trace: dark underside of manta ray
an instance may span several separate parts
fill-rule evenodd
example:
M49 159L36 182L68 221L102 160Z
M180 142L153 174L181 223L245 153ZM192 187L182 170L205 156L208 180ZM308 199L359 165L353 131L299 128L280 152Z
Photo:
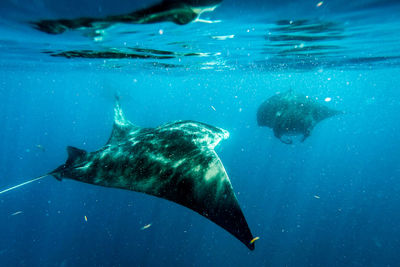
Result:
M201 13L211 11L213 11L223 0L163 0L162 2L143 9L138 10L125 14L113 15L100 18L84 17L73 19L40 20L32 23L38 30L51 34L59 34L64 32L67 30L72 30L82 28L99 29L103 29L117 23L146 24L170 21L179 25L184 25L193 21L199 17Z
M222 163L214 150L215 146L223 139L229 138L228 132L222 129L202 123L193 121L179 121L165 124L156 128L143 128L135 126L125 119L117 99L115 110L115 120L111 136L106 145L96 152L88 152L68 146L68 158L66 163L49 173L58 179L67 178L91 184L135 191L144 193L172 201L193 210L222 227L242 242L250 249L254 249L254 240L245 218L239 205L230 181Z
M307 96L302 94L298 94L290 90L286 92L274 95L261 104L257 112L257 121L259 126L265 126L273 129L274 135L286 144L291 144L292 140L287 135L303 135L302 142L308 137L309 137L313 128L321 121L325 119L339 114L343 114L343 112L328 108Z

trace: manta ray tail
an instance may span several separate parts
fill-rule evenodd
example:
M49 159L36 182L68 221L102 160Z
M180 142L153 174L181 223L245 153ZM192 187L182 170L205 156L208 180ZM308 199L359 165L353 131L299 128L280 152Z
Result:
M51 175L55 177L57 178L55 179L61 180L59 174L62 174L64 170L73 166L75 162L79 161L81 158L87 154L87 152L83 150L69 146L67 147L68 157L68 158L65 164L62 165L55 170L39 177L37 177L22 183L0 191L0 195L7 192L18 188L31 183L42 179Z
M23 186L33 182L37 181L46 177L50 175L51 174L45 174L45 175L35 178L32 179L17 185L11 187L4 190L0 191L0 194L2 194L15 189Z

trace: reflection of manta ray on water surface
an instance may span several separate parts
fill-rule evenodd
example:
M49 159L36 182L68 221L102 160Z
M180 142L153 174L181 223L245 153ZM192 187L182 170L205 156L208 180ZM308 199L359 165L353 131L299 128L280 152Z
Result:
M302 134L303 136L302 142L303 141L310 136L312 130L316 125L316 124L325 119L343 113L343 112L331 109L321 104L305 95L294 93L291 89L288 92L277 94L271 97L261 104L257 112L257 121L259 126L265 126L273 129L274 135L284 143L291 144L292 140L283 136Z
M70 30L82 28L103 29L117 23L146 24L170 21L179 25L185 25L199 18L202 13L213 11L223 0L163 0L163 1L152 6L125 14L107 16L102 18L98 18L84 17L73 19L40 20L32 23L38 30L52 34L60 34L67 30Z
M112 133L106 145L96 152L89 152L68 146L68 157L67 162L48 174L0 192L1 194L33 181L52 175L58 179L67 178L91 184L130 190L144 193L169 200L191 209L212 221L226 230L242 242L250 249L254 250L254 240L234 193L232 186L222 163L214 150L215 146L222 140L229 136L228 132L217 127L194 121L179 121L166 124L156 128L143 128L135 126L125 119L118 101L115 108L115 119Z

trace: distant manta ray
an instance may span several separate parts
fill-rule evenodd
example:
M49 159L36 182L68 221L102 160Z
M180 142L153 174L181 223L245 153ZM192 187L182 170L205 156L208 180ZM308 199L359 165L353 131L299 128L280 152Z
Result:
M58 179L67 178L91 184L130 190L144 193L169 200L189 208L212 221L226 230L246 245L250 250L254 250L254 239L234 193L231 183L221 161L213 148L223 139L228 138L229 133L222 129L202 123L193 121L179 121L165 124L156 128L142 128L134 125L125 119L117 99L114 111L114 124L111 136L105 146L94 152L89 152L73 147L67 147L68 157L65 163L46 175L31 180L0 192L1 194L26 184L51 175Z
M199 16L204 12L209 12L214 10L223 0L163 0L163 1L150 7L131 12L132 13L108 16L101 18L84 17L73 19L40 20L32 23L38 30L51 34L60 34L67 30L83 28L102 29L117 23L146 24L170 21L179 25L185 25L197 19L200 21Z
M307 96L302 94L297 94L292 90L287 91L287 92L274 95L261 104L257 112L257 121L259 126L265 126L273 129L274 135L286 144L291 144L292 140L286 136L301 134L303 135L302 142L308 137L310 136L312 130L316 124L325 119L339 114L343 114L343 112L328 108Z

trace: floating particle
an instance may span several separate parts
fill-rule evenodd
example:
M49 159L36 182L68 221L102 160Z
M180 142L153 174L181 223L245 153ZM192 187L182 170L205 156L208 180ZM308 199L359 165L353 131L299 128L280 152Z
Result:
M330 102L332 100L331 97L326 97L325 100L325 102Z
M161 35L164 33L163 29L160 29L159 32L160 36Z
M150 228L152 224L151 223L146 225L145 224L142 228L141 226L141 230L144 230L149 228L149 226Z
M323 5L323 1L319 1L321 2L318 2L316 6L319 7Z
M320 196L316 195L314 195L314 198L319 199L320 199Z
M213 106L210 107L215 111L216 111L215 107Z
M85 222L89 221L88 220L86 214L84 217Z
M15 216L16 215L21 214L24 212L22 211L19 211L12 213L11 216Z
M211 36L212 39L219 40L224 40L231 39L235 37L235 35L228 35L224 36Z
M253 238L250 242L250 244L252 244L256 241L260 239L260 237L257 237Z

